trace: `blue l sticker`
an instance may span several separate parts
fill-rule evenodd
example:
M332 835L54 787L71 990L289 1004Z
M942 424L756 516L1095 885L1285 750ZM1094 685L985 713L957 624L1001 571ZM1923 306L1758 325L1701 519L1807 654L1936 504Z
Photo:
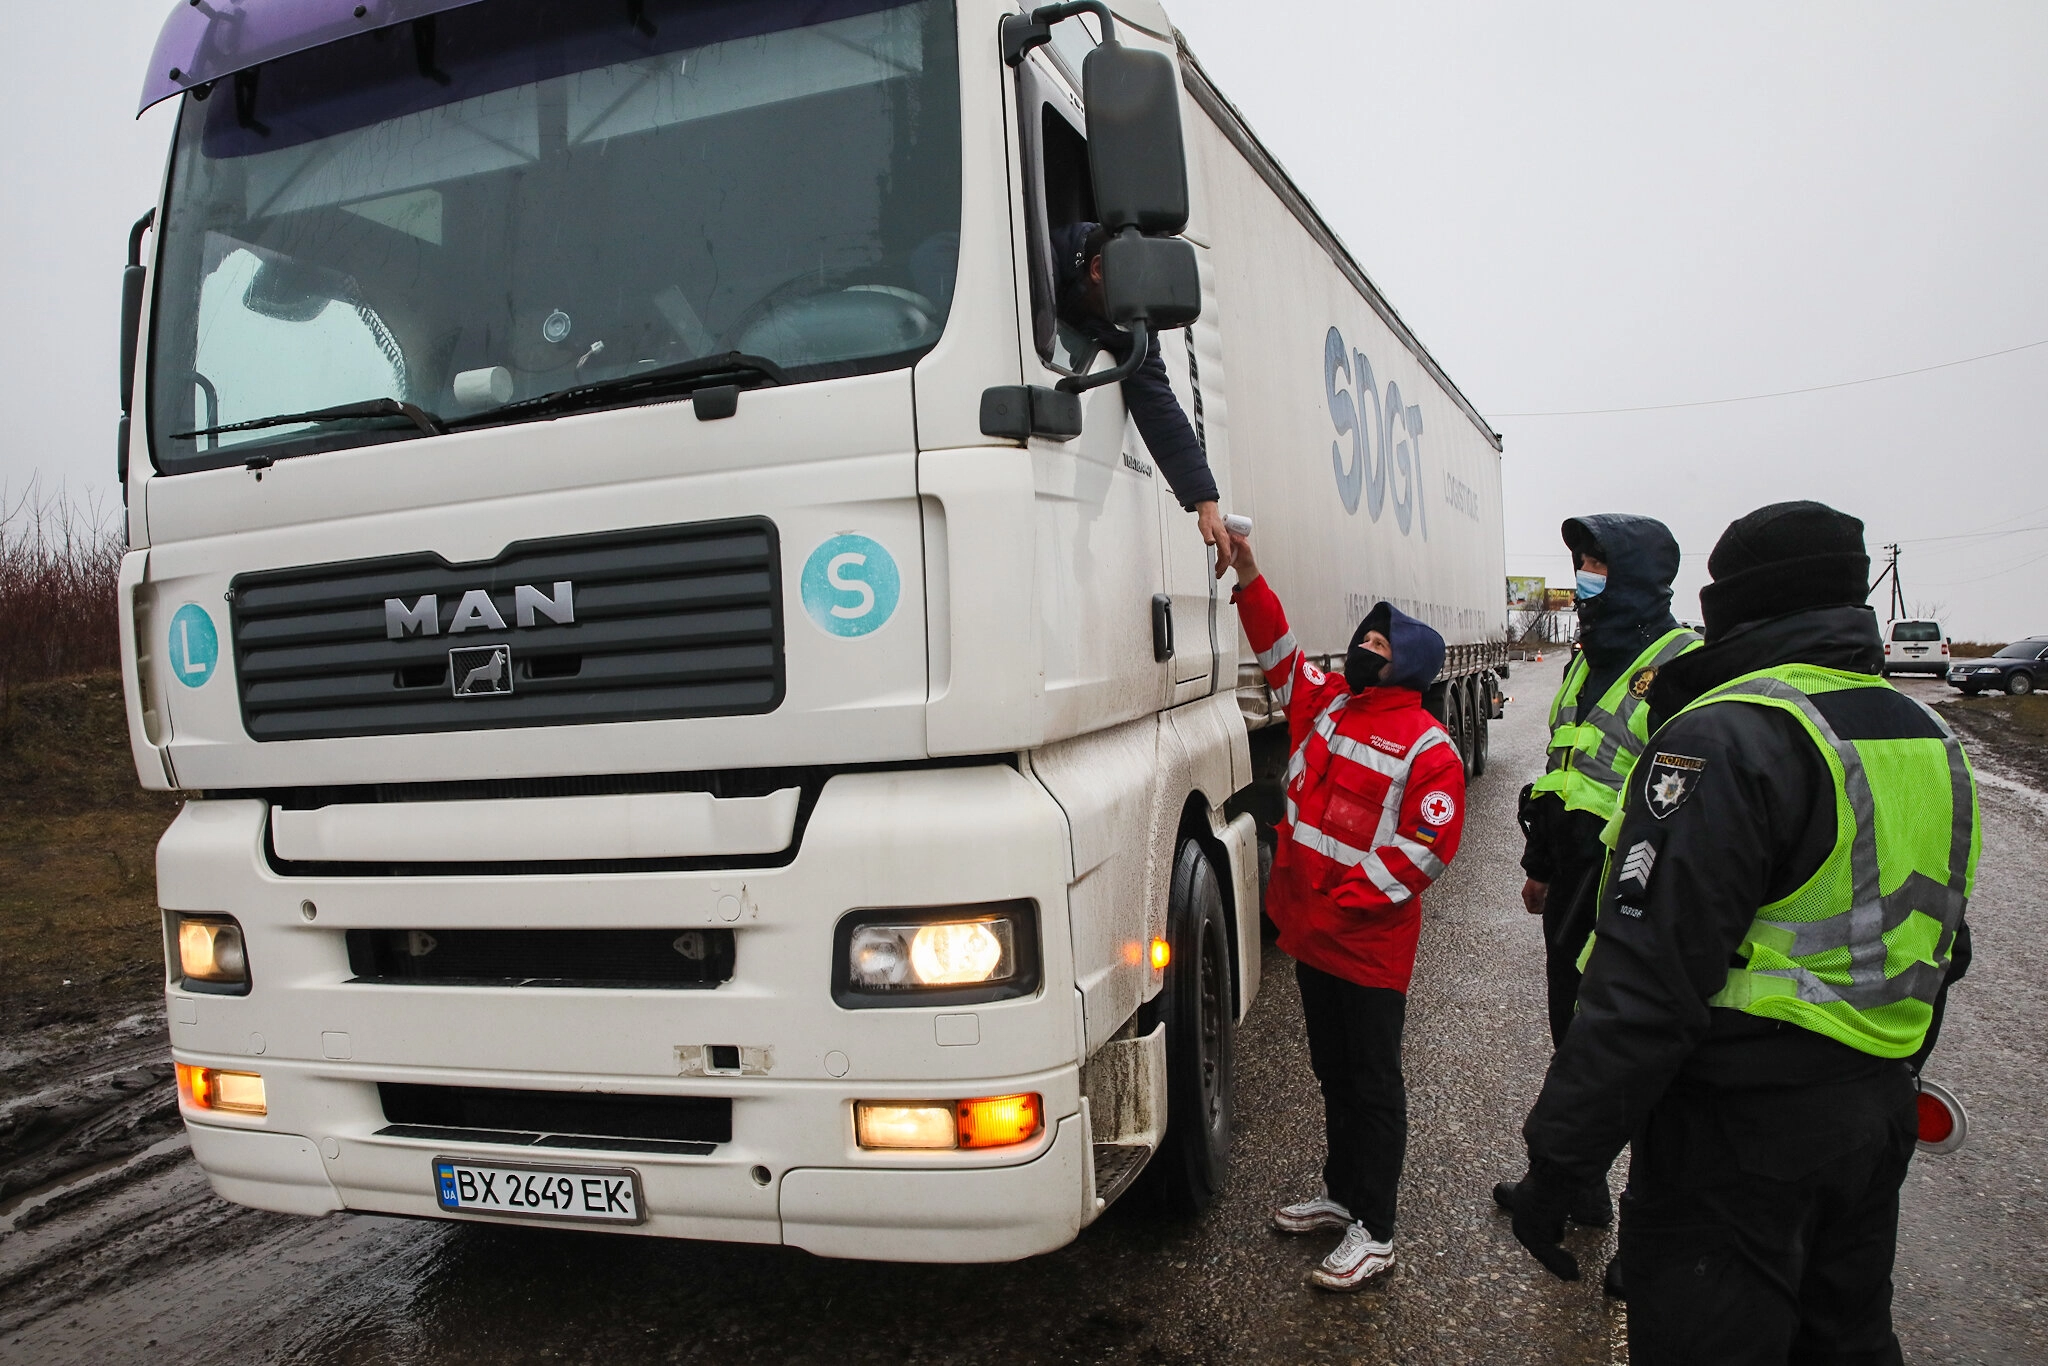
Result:
M800 587L805 609L815 624L832 636L862 637L884 626L899 605L901 589L899 568L889 550L866 536L843 534L827 539L812 552L801 574Z
M211 678L219 661L219 645L217 631L208 613L200 606L189 603L180 607L169 624L168 659L173 673L181 683L194 688L202 686Z

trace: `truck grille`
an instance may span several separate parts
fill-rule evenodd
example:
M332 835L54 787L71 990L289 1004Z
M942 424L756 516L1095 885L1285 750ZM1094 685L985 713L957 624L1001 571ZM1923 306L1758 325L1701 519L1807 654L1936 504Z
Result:
M482 1142L523 1146L662 1152L703 1155L731 1139L731 1102L729 1098L480 1088L380 1082L378 1089L387 1125L379 1132L389 1136L455 1142Z
M778 543L774 525L763 518L632 530L516 544L493 561L456 566L427 553L238 576L232 584L232 632L244 727L253 740L267 741L751 714L774 711L784 692Z
M715 987L733 977L736 938L730 929L528 930L470 929L400 930L351 929L346 936L350 965L357 982L392 985L682 989Z

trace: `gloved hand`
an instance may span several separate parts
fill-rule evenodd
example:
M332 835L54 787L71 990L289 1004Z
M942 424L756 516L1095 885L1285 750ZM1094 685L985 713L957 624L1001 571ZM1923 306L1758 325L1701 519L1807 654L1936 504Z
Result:
M1497 1204L1512 1215L1512 1230L1517 1240L1552 1274L1565 1281L1577 1281L1580 1273L1576 1258L1562 1246L1566 1213L1570 1203L1570 1184L1548 1174L1533 1164L1522 1182L1497 1184L1493 1192Z

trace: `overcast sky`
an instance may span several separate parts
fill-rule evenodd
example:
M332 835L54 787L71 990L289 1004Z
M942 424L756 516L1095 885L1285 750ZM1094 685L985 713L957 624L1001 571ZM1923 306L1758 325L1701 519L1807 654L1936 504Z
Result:
M1495 415L1688 403L1857 380L2048 341L2048 4L1848 3L1607 4L1168 1L1204 63L1481 412ZM1730 519L1770 500L1815 496L1866 518L1871 545L1901 539L1909 605L1940 606L1954 636L1995 639L2048 630L2048 470L2039 403L2048 393L2048 345L1926 374L1787 398L1632 414L1495 420L1504 435L1508 570L1569 581L1556 525L1578 511L1639 511L1666 519L1689 552L1677 609L1691 617L1711 543ZM131 110L167 0L99 0L94 6L15 6L16 51L33 54L0 89L8 139L0 282L0 481L17 492L31 475L118 503L112 479L118 284L129 224L155 201L169 125L162 109L137 123Z

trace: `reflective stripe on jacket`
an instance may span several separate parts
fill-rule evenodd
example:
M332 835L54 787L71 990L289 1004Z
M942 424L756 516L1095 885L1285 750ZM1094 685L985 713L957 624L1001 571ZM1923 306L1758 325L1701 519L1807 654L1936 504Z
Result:
M1795 892L1760 908L1737 953L1741 961L1709 1004L1794 1023L1877 1057L1910 1057L1924 1039L1973 884L1981 837L1974 779L1955 733L1928 707L1816 705L1815 698L1855 690L1899 694L1881 678L1807 665L1785 665L1740 677L1696 700L1685 712L1716 705L1745 704L1773 707L1795 718L1815 745L1834 780L1836 843L1819 869Z
M1300 961L1360 985L1406 990L1412 975L1420 918L1420 894L1444 871L1461 841L1465 800L1462 761L1447 733L1421 706L1421 694L1408 687L1375 687L1353 696L1343 680L1320 671L1302 652L1269 585L1260 577L1235 595L1241 621L1278 703L1287 708L1291 743L1284 812L1266 904L1285 951Z
M1620 805L1620 795L1648 739L1647 692L1658 668L1701 646L1700 636L1686 628L1676 628L1648 645L1588 710L1583 722L1576 717L1580 694L1590 672L1590 663L1582 650L1568 667L1550 710L1549 764L1546 772L1532 787L1533 794L1556 794L1568 810L1586 810L1603 819L1612 819Z

